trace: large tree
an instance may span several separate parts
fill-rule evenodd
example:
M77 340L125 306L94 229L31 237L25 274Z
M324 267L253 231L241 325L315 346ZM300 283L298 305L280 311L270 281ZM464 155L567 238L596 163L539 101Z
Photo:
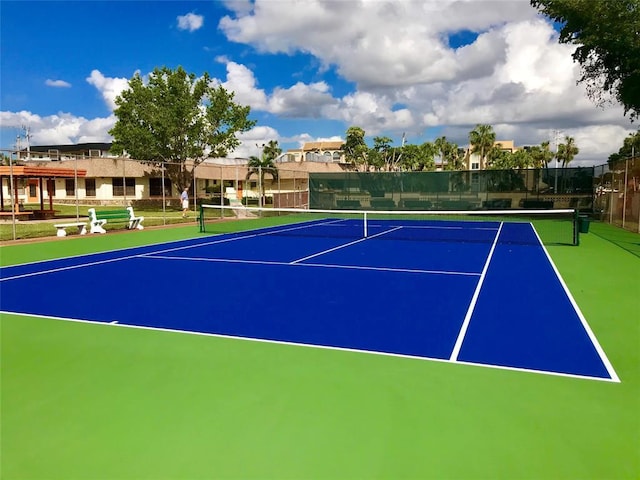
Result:
M219 86L214 86L206 72L199 78L179 67L175 70L164 67L154 69L147 81L138 73L129 80L128 87L116 99L117 108L113 111L118 120L109 132L114 138L112 151L121 154L125 152L133 158L159 166L165 166L166 175L179 190L191 185L194 168L209 156L223 157L240 144L236 134L251 129L257 122L247 119L251 108L234 103L234 94Z
M345 142L342 147L345 154L345 158L347 162L352 164L356 170L362 169L362 170L367 171L369 167L368 158L369 149L366 144L364 139L365 135L365 131L361 128L356 126L352 126L347 129L345 138Z
M640 157L640 129L636 132L631 134L624 139L623 144L620 148L617 153L611 154L608 159L609 166L613 168L616 163L627 159Z
M640 112L640 0L530 0L532 5L542 13L561 25L559 42L578 45L573 55L574 60L582 66L582 74L579 80L587 86L589 96L601 105L607 97L603 93L610 93L624 108L625 114L629 113L632 120L637 119Z

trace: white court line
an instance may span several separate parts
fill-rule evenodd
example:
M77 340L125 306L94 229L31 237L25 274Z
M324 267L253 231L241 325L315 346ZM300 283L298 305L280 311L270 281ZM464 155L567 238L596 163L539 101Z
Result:
M337 250L374 238L400 229L403 227L397 227L371 236L366 237L341 245L337 246L333 248L322 251L290 262L292 264L296 264L312 258L326 254L331 252Z
M208 242L204 242L196 245L189 245L156 251L141 255L146 257L158 254L195 248L240 240L254 238L262 236L279 234L278 233L311 228L317 226L324 226L343 221L344 220L333 220L326 222L316 223L312 225L299 225L287 228L281 228L276 230L272 230L264 232L259 232L236 236L234 237L226 237L222 239Z
M343 347L329 346L296 342L273 340L249 337L181 330L165 328L123 324L116 321L108 322L60 317L44 315L19 313L0 310L0 315L4 314L17 316L30 317L85 324L110 328L126 328L167 333L200 336L234 340L308 348L364 354L424 361L462 365L536 374L570 378L582 380L591 380L607 382L613 382L608 378L585 376L565 373L505 366L458 361L413 355L393 353Z
M455 345L450 357L450 361L456 362L472 316L481 289L491 260L496 247L499 236L502 229L503 223L501 222L484 266L466 314L460 331L456 340Z
M219 258L191 257L184 257L155 255L153 256L142 256L139 258L152 259L190 261L224 263L267 265L286 266L307 267L361 270L409 273L430 274L449 275L472 276L480 276L480 273L451 271L429 270L383 267L360 266L354 265L325 264L311 263L298 263L256 260L229 259Z
M194 248L250 238L304 228L309 228L309 225L294 227L272 231L232 237L226 237L222 239L190 245L163 249L152 252L130 255L80 264L61 267L7 277L0 278L0 282L59 272L69 270L110 263L123 260L148 257L158 253L163 253ZM130 247L129 248L68 257L57 259L46 260L39 262L33 262L33 264L43 263L61 260L86 257L111 253L113 252L124 251L141 248L147 248L143 244L142 246ZM342 220L334 220L330 222L320 223L314 225L324 225L340 221ZM11 265L4 268L10 268L19 266L21 265ZM155 244L154 246L158 246L163 244Z
M530 224L555 274L563 289L574 309L593 345L600 357L609 374L614 382L621 382L614 368L590 327L574 298L547 250L533 224Z
M118 257L118 258L102 260L98 261L75 265L34 272L8 277L0 278L0 282L19 279L24 278L41 275L63 271L81 268L98 265L110 263L135 258L140 258L142 255L129 255L131 256Z
M402 228L413 229L417 229L456 230L476 230L497 231L497 227L480 227L458 226L448 226L412 225L406 224L401 226ZM389 225L374 223L370 221L369 224L370 226L379 227L386 227Z

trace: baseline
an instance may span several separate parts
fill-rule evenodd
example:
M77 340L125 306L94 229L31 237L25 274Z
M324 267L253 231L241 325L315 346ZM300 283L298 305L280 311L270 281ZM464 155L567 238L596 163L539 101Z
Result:
M107 328L122 328L147 331L183 335L190 335L239 341L253 342L296 347L320 349L332 351L365 354L402 359L441 363L479 368L486 368L505 371L509 371L550 376L611 383L616 381L608 378L595 377L550 371L534 370L523 368L470 362L466 361L452 361L448 359L433 357L368 350L353 348L286 341L248 337L234 335L202 332L161 327L127 324L120 323L116 321L110 322L37 314L30 314L0 310L0 315L11 315L21 317L30 317L48 320L84 324Z

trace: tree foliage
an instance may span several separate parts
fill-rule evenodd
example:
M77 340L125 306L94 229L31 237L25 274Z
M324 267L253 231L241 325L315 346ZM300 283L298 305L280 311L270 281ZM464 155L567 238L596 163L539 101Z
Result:
M436 139L433 144L436 152L440 158L441 164L444 170L461 170L463 166L464 155L456 143L450 142L444 135Z
M364 140L365 132L362 128L356 126L352 126L347 129L345 141L342 147L345 155L345 160L353 165L357 169L363 168L365 171L368 170L368 160L367 155L369 150Z
M117 106L114 111L117 121L109 133L114 137L112 151L121 154L125 152L133 158L160 166L164 164L167 176L179 190L191 184L194 168L209 156L223 157L240 144L236 133L247 131L256 124L248 118L250 108L233 103L234 94L219 86L213 86L207 72L200 79L179 67L175 70L163 67L154 69L146 83L139 73L129 80L128 86L115 101Z
M579 152L579 149L576 144L574 138L569 136L565 136L564 143L560 143L557 148L556 157L560 163L563 168L567 166Z
M426 142L420 145L404 144L400 147L393 147L391 137L374 137L372 149L367 146L364 139L365 131L359 127L351 127L347 130L346 141L342 148L347 159L357 171L436 171L436 158L440 159L441 169L447 171L459 171L464 169L470 153L483 158L483 169L494 170L515 170L531 168L548 168L549 162L556 158L565 168L580 151L572 137L565 137L565 143L558 146L558 152L551 152L549 140L538 145L527 147L513 151L504 150L500 144L495 143L496 135L492 126L478 124L469 134L471 145L468 151L451 142L444 136L438 137L432 142ZM640 130L637 138L640 140Z
M587 86L589 96L601 105L605 98L604 93L611 94L624 108L632 120L637 119L640 112L640 0L530 0L532 6L536 8L543 14L562 25L559 38L561 43L578 45L572 58L581 65L582 74L579 80Z
M637 132L630 134L624 139L623 144L617 152L610 155L607 162L611 168L617 162L631 158L636 158L640 156L640 128Z
M554 158L554 153L550 150L550 141L545 141L538 146L534 146L529 149L529 153L531 158L531 166L534 168L544 168L548 167L549 162Z
M435 148L431 142L426 142L419 145L409 144L402 146L402 158L400 164L401 169L405 171L429 171L435 169L434 154L435 156Z
M471 147L471 154L478 154L480 158L480 169L484 169L489 151L493 148L496 139L496 135L491 125L483 124L478 124L469 134L469 140Z

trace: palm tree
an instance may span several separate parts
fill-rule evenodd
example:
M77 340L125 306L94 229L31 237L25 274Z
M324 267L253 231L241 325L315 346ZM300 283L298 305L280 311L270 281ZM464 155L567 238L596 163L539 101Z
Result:
M535 169L547 168L549 163L554 157L554 153L550 149L550 141L546 141L537 146L533 146L530 150L531 155L533 164L532 165Z
M278 170L271 153L264 151L260 157L254 156L250 156L247 164L248 168L248 172L246 176L246 180L249 180L254 173L258 175L259 179L259 205L261 208L264 204L264 187L265 175L268 174L272 176L272 182L277 181L278 177Z
M445 136L441 136L436 139L433 144L436 153L440 158L442 170L459 170L463 168L462 162L463 158L457 144L452 142L449 142Z
M485 168L486 156L493 146L496 139L496 135L491 125L479 124L469 134L469 139L471 147L471 154L479 154L480 158L480 168L481 170Z
M559 144L556 153L556 157L561 164L562 168L565 168L573 159L579 152L579 148L576 146L574 138L569 136L565 136L565 143Z
M263 146L263 150L264 154L275 161L282 152L282 149L280 148L277 140L270 140L267 144Z

